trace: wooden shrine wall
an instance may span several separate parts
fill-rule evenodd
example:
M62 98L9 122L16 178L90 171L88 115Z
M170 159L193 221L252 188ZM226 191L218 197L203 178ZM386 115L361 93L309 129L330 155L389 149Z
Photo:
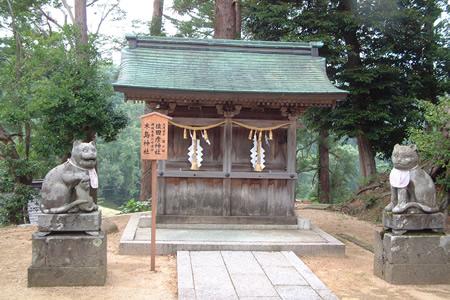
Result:
M294 213L295 185L297 178L295 171L295 162L296 124L294 120L288 128L281 128L273 131L273 140L267 144L264 140L263 145L265 150L266 168L261 172L253 171L250 159L250 150L253 146L253 141L248 139L249 130L230 123L208 130L208 137L212 145L208 145L202 138L200 143L203 149L203 161L200 170L191 171L187 153L191 142L188 132L188 138L184 140L183 129L170 125L169 130L168 160L159 164L159 189L158 222L164 223L205 222L205 218L212 218L211 223L220 222L242 223L295 224L296 220ZM202 125L216 123L224 119L220 116L192 119L190 115L182 122L197 122L189 125ZM242 119L262 127L275 122L290 122L287 120L264 120L246 119L244 114ZM176 113L173 120L177 120Z
M231 185L231 192L229 196L229 202L224 201L227 197L223 179L217 178L165 178L165 189L160 191L160 198L164 194L164 206L158 208L160 214L175 215L221 216L293 216L293 200L290 194L286 188L289 180L271 179L239 179L241 178L230 179Z

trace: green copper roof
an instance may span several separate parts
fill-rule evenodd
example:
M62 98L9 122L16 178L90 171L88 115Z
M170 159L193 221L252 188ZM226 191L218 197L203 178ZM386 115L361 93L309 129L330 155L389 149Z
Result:
M345 94L346 92L333 86L325 74L325 59L317 56L317 50L321 43L296 43L226 40L197 40L193 39L127 36L129 46L123 49L119 77L114 87L136 87L152 89L216 92L257 93L264 93L325 94L334 93Z

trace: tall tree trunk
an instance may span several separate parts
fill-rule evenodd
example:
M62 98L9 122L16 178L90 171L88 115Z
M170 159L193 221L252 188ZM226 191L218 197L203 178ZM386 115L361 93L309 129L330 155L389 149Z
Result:
M140 197L139 197L141 201L148 201L151 197L151 161L147 160L141 160L141 168L140 191ZM164 0L153 0L153 10L150 29L150 34L153 36L160 36L162 32L162 19L164 7ZM145 104L144 113L146 114L151 112L151 109L147 103Z
M345 72L351 72L359 69L362 67L361 54L361 46L357 36L357 32L359 28L357 24L352 23L344 27L343 36L345 43L348 48L347 59L345 66ZM368 177L376 174L375 156L371 147L370 142L364 132L361 131L358 135L357 138L359 154L360 168L361 175L364 177ZM356 18L358 14L357 9L357 0L341 0L338 9Z
M24 59L24 54L22 41L17 27L16 18L11 0L7 0L8 9L10 14L13 34L15 42L15 52L16 56L15 67L15 79L18 84L20 84L22 73L22 66ZM7 153L6 156L13 160L17 161L21 159L18 150L18 148L14 142L13 138L0 124L0 142L10 146L10 148L6 149ZM31 184L32 180L31 174L24 174L17 175L15 166L9 164L10 168L9 173L13 176L16 183L20 183L26 185ZM25 147L26 157L28 160L30 148L31 143L30 139L31 135L31 127L29 122L25 122ZM18 104L21 99L17 99Z
M319 186L318 190L319 202L324 203L330 203L330 187L329 164L329 151L328 138L329 136L327 128L321 128L319 136L319 146L318 150L319 154Z
M86 45L88 42L87 20L86 4L86 0L75 0L75 24L78 28L79 32L79 38L78 42L82 45Z
M88 58L85 51L85 48L88 44L88 39L87 16L87 9L86 0L75 0L75 9L74 7L75 15L75 24L78 28L79 32L79 35L76 41L78 47L78 52L80 64L88 64ZM96 137L96 132L94 128L88 127L85 131L85 141L87 142L94 141ZM90 194L93 198L95 203L97 203L97 189L90 188ZM98 171L98 165L94 168Z
M150 30L150 34L153 36L160 36L162 31L162 20L164 4L164 0L154 0L153 3L153 12L151 22Z
M214 34L214 38L219 39L233 39L241 37L240 36L241 27L240 20L241 22L240 4L238 0L215 0L215 15Z
M359 155L360 170L361 176L366 177L366 178L375 175L376 173L375 155L374 154L369 141L364 133L360 133L357 137L357 140Z
M236 39L240 39L241 37L241 25L242 21L241 12L241 5L240 0L235 0L234 2L235 20L235 37Z
M140 200L142 201L146 201L150 199L151 197L151 190L152 192L151 182L152 178L151 177L151 161L149 160L142 160L141 158L141 169L140 190ZM150 113L151 112L151 108L149 107L147 103L146 102L144 110L144 114ZM157 1L159 0L154 0Z
M75 14L74 16L75 20L75 24L79 32L76 40L76 44L78 48L79 63L84 65L88 63L87 57L86 55L85 48L88 43L87 17L86 4L86 0L75 0L75 9L74 7ZM96 133L94 129L88 127L84 130L85 134L84 142L89 142L96 139L95 138Z

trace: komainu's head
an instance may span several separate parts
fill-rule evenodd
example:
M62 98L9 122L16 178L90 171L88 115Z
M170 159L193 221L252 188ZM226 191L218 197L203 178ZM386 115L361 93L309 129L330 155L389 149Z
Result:
M71 159L74 163L83 168L90 169L94 168L96 164L96 157L97 153L96 151L95 142L85 143L81 141L77 140L73 144L71 155Z
M402 145L396 144L393 151L392 156L392 161L395 168L401 170L408 170L418 165L419 158L416 145Z

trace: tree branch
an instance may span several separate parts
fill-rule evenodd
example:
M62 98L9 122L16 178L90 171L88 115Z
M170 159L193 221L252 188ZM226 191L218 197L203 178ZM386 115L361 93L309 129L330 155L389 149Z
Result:
M69 5L68 4L66 0L61 0L63 5L67 11L69 16L70 17L73 24L75 24L75 20L74 16L72 12L72 7Z
M116 3L109 8L106 12L107 13L102 13L102 15L99 23L95 32L95 35L98 35L99 32L102 24L104 21L113 10L119 6L120 2L121 1L117 1Z
M7 145L11 143L14 146L11 148L10 157L13 159L19 159L20 156L19 155L15 146L16 146L10 134L8 134L4 128L0 125L0 141Z
M382 184L373 184L375 185L370 185L366 187L362 188L358 191L357 191L356 195L359 195L364 192L368 190L370 190L380 187L382 187Z
M14 143L14 141L12 139L11 135L7 133L5 129L0 125L0 141L1 141L5 144Z
M86 4L86 7L90 7L91 6L100 0L92 0L91 2Z
M53 18L48 14L41 8L39 8L39 10L46 18L46 19L56 25L58 28L63 29L63 26L61 25Z

